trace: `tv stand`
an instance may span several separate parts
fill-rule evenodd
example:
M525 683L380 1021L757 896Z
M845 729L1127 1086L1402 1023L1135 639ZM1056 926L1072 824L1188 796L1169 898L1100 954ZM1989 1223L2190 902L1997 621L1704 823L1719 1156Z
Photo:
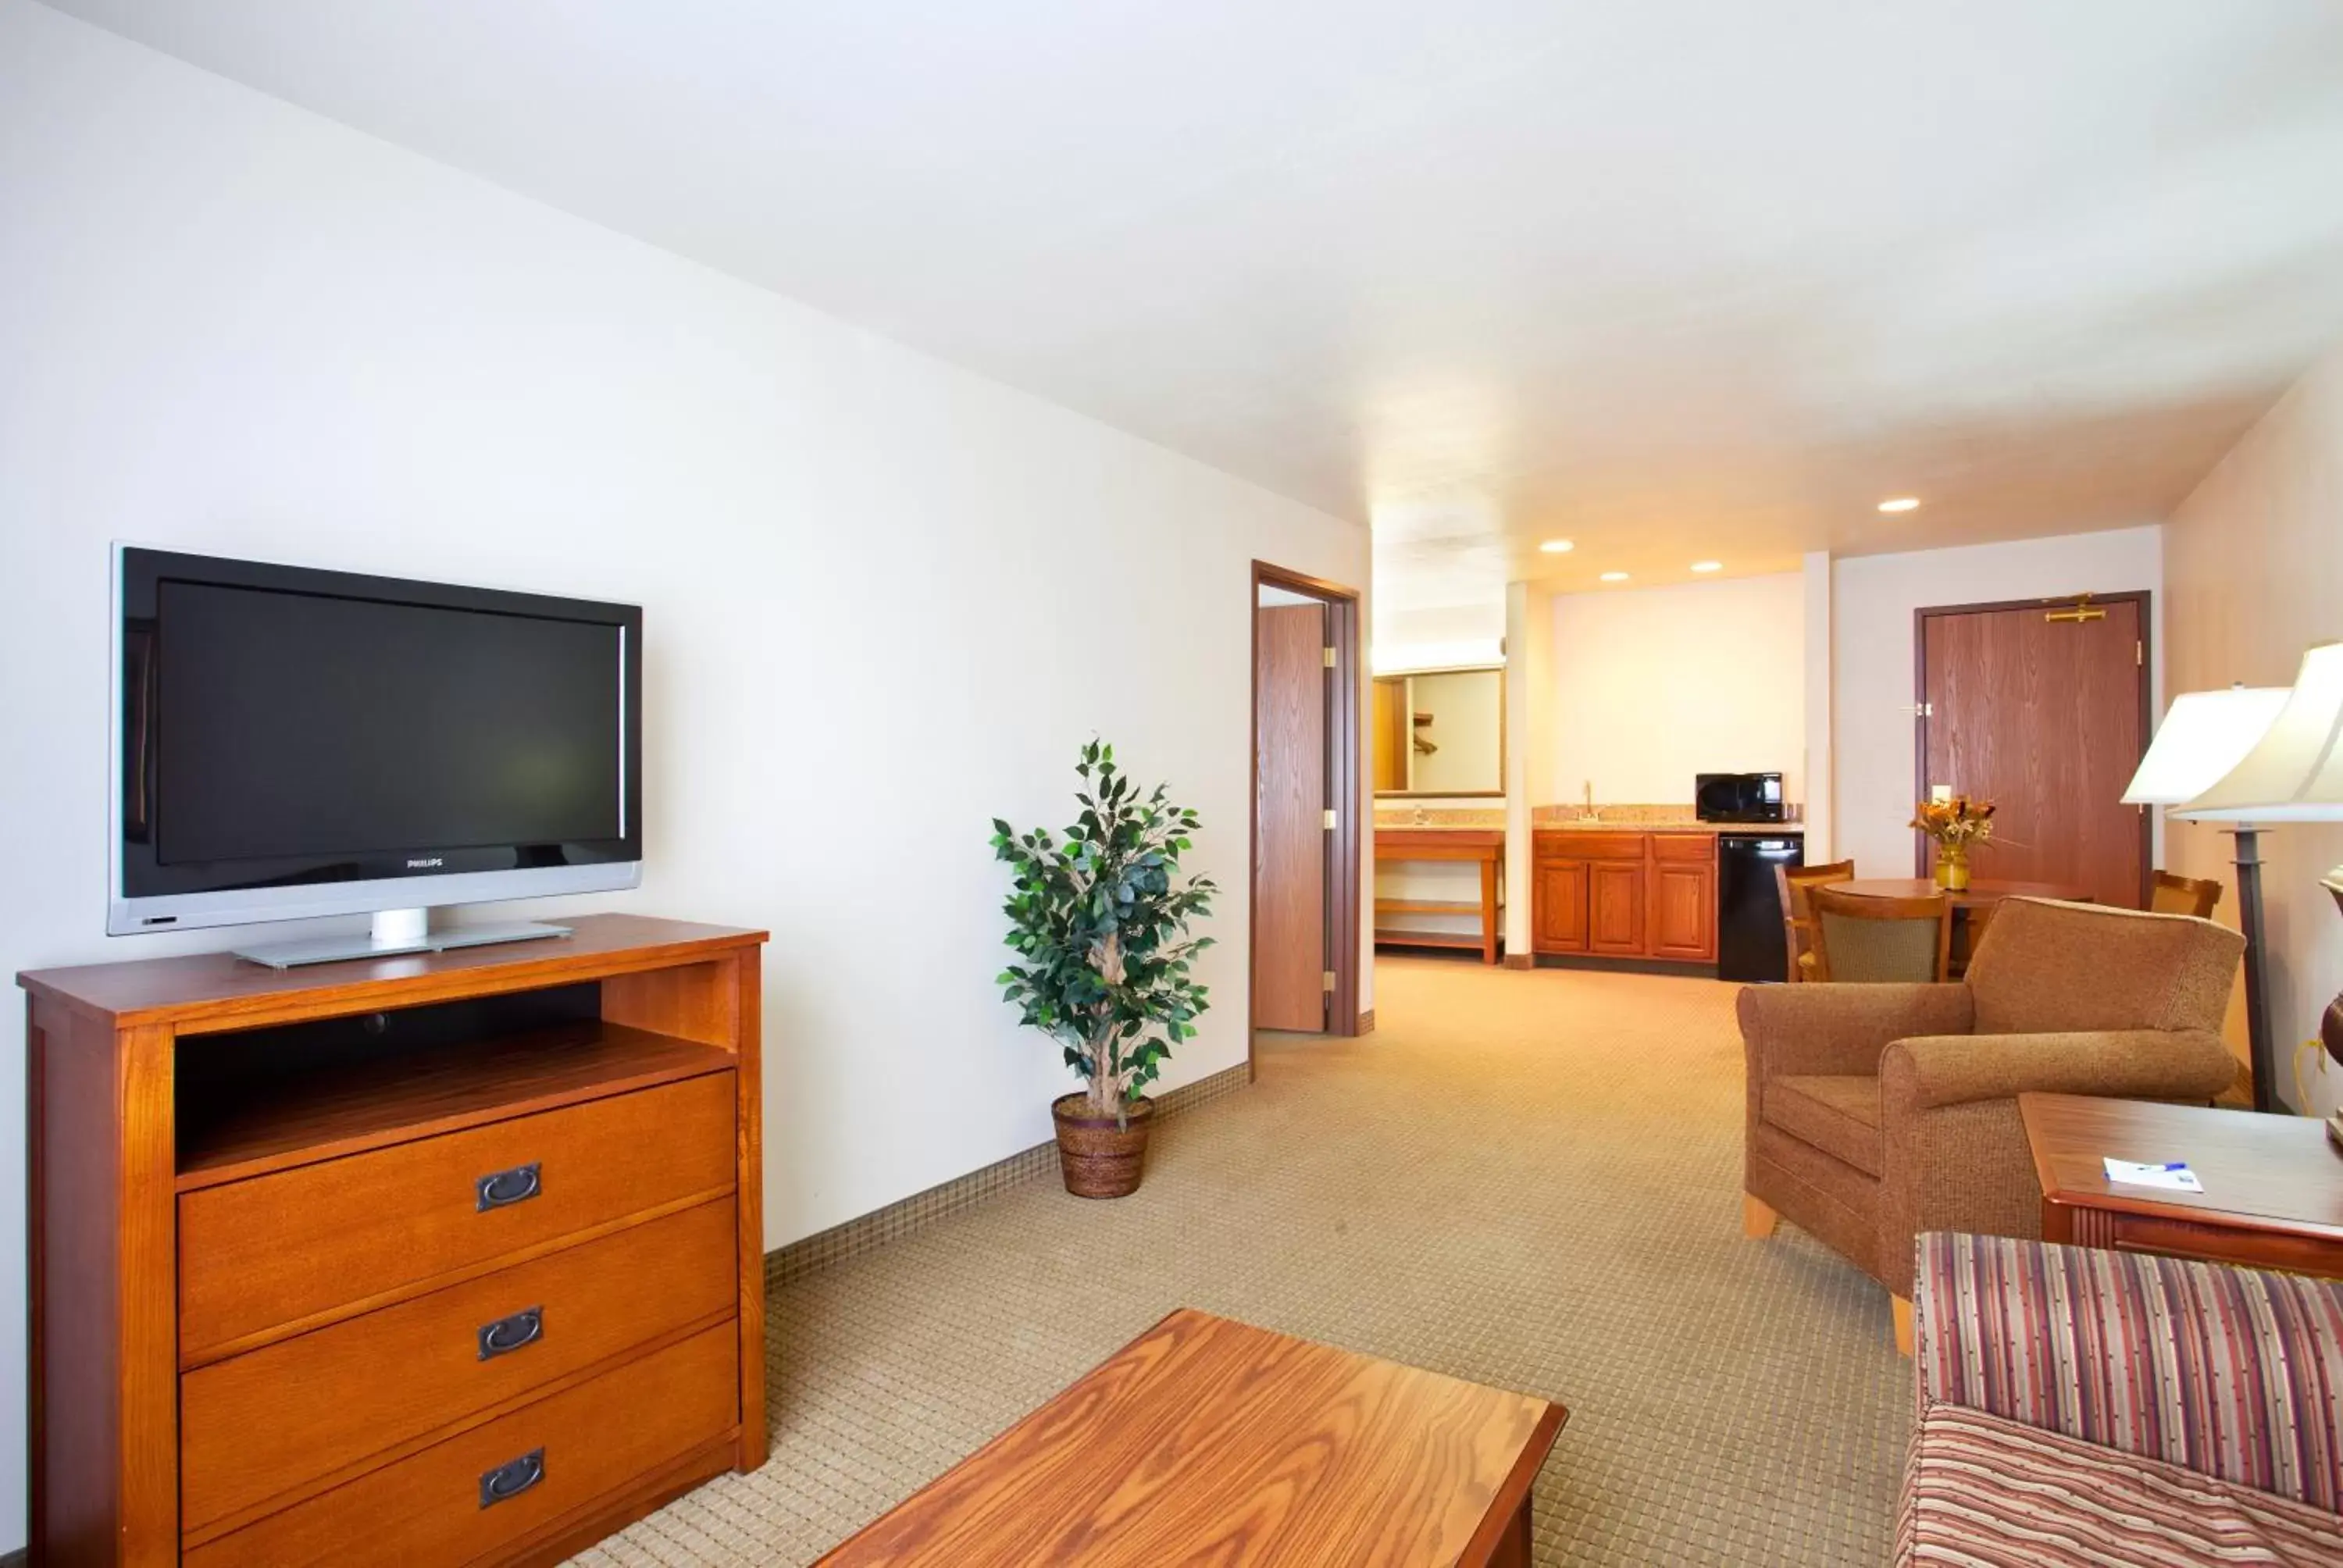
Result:
M281 970L308 965L445 950L573 935L573 927L534 922L521 922L430 928L428 909L414 908L376 911L367 936L351 934L234 949L236 958Z
M30 1554L55 1568L388 1563L514 1568L564 1560L705 1479L768 1457L760 1155L760 931L602 913L578 917L573 939L277 972L210 953L27 973L30 1283Z

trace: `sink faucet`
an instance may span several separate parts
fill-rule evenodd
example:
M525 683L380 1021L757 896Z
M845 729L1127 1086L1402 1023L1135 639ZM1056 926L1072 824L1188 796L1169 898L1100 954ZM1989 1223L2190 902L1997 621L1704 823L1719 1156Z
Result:
M1584 782L1584 798L1583 820L1599 820L1599 814L1594 803L1591 779Z

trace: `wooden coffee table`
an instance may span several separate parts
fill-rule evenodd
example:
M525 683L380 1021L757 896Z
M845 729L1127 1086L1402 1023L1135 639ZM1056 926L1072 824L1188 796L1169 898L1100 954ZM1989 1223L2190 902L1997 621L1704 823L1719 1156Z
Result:
M2043 1231L2047 1241L2343 1278L2343 1162L2319 1119L2149 1102L2027 1092L2017 1099L2043 1193ZM2107 1181L2101 1161L2107 1156L2141 1162L2186 1161L2202 1181L2202 1194L2117 1185Z
M1529 1563L1531 1485L1567 1415L1563 1406L1181 1309L953 1469L821 1559L828 1565L929 1563L982 1568L1080 1563L1087 1568L1131 1568L1196 1562L1247 1564L1502 1565L1523 1568Z

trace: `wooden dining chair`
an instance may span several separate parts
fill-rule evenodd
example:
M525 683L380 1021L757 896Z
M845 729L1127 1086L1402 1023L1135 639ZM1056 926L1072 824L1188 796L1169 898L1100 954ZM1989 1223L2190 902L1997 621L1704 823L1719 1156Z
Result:
M1942 982L1949 978L1953 906L1950 898L1941 893L1906 898L1865 896L1817 886L1805 893L1814 915L1815 980L1835 982Z
M2220 900L2224 889L2217 879L2184 878L2161 869L2155 872L2153 891L2149 907L2152 912L2180 914L2208 919Z
M1850 880L1855 876L1852 859L1793 868L1776 864L1775 869L1783 916L1787 962L1786 979L1792 982L1815 980L1811 912L1805 895L1813 887Z

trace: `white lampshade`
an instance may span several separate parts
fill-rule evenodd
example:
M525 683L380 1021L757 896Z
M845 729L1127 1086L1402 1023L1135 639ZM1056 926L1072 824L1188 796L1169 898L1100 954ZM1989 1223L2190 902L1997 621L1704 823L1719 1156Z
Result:
M2343 819L2343 642L2316 645L2305 654L2295 685L2262 737L2227 774L2175 812L2187 819L2264 823Z
M2191 800L2228 774L2263 736L2288 698L2288 689L2233 687L2226 689L2182 694L2174 701L2121 800L2129 804L2176 805Z

